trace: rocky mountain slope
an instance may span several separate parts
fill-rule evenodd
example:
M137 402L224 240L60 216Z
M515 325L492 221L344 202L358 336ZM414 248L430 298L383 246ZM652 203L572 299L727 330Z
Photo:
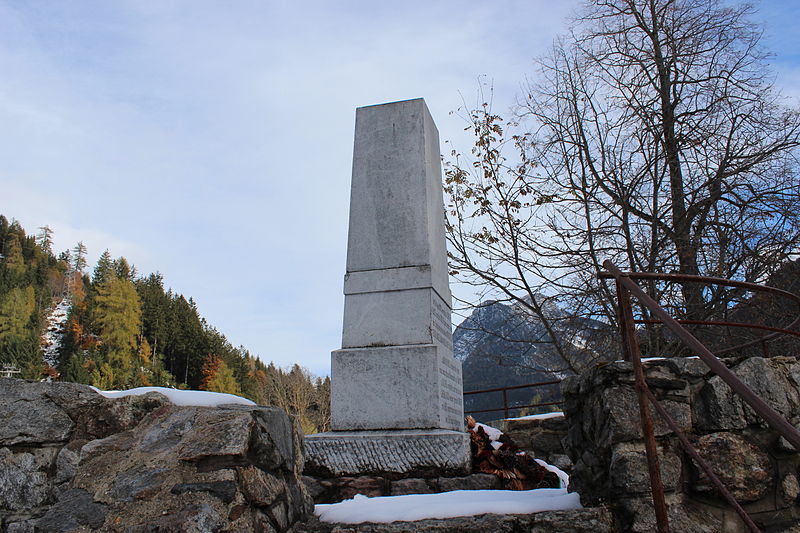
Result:
M560 379L571 374L569 367L557 353L542 322L531 315L524 305L517 303L512 304L496 301L488 301L475 309L454 331L454 356L462 362L464 390L468 391L516 385ZM555 325L556 332L565 342L571 354L584 359L597 358L598 354L588 348L587 340L591 334L604 325L594 320L569 318L565 312L554 305L547 309L549 317ZM560 397L558 385L544 387L509 391L509 403L519 405L555 401ZM466 396L465 407L467 411L488 409L502 404L501 392ZM501 411L475 414L481 420L495 419L502 415ZM520 411L514 411L511 415L519 415Z

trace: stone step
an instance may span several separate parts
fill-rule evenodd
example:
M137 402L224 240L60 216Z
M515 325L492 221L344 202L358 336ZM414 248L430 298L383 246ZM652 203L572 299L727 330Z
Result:
M296 524L293 533L413 533L424 532L447 533L479 532L512 533L610 533L614 531L611 513L605 507L597 507L573 510L540 512L533 514L525 514L507 515L491 514L443 519L432 519L409 522L396 522L385 524L370 523L352 524L322 523L315 518Z

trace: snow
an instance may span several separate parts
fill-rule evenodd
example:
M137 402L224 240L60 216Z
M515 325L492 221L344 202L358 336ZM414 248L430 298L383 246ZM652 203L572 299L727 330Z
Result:
M135 395L142 395L151 392L157 392L167 397L174 405L185 406L199 406L214 407L229 404L238 404L252 406L257 405L250 400L231 394L203 391L174 389L161 387L140 387L128 390L120 391L102 391L94 387L91 387L98 393L108 398L118 398Z
M356 524L364 522L389 523L395 521L413 521L425 519L439 519L463 516L471 516L489 513L504 514L526 514L551 510L581 509L580 498L577 493L568 493L564 487L559 489L536 489L528 491L488 490L464 491L454 491L436 494L421 494L368 498L362 495L356 495L353 499L333 504L320 504L315 506L315 514L324 522Z
M556 474L560 481L560 488L566 491L569 485L569 475L562 470L552 465L551 465L540 459L534 458L535 461L541 466L547 470Z
M641 358L640 360L643 362L663 360L669 359L666 357L658 356L656 357L651 357ZM691 356L680 357L680 359L699 359L699 356L695 355ZM615 360L614 363L621 363L626 361L622 359L618 360Z
M564 416L563 412L557 411L556 412L544 413L505 419L508 420L540 420L560 417Z
M71 302L69 298L65 296L47 316L45 330L41 336L41 344L43 348L43 358L45 363L54 368L58 366L58 356L62 341L69 310L71 306Z
M477 428L480 427L484 430L491 441L497 441L503 433L500 430L487 425L475 422L475 427L471 430L477 432Z

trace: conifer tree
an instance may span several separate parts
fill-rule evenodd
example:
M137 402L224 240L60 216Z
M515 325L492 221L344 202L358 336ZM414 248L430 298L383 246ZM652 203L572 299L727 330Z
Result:
M48 254L52 254L52 238L53 230L47 225L41 227L39 226L38 243L44 253Z
M94 269L92 277L92 282L95 287L104 283L114 272L113 263L108 248L101 255Z
M26 268L19 239L17 235L11 234L6 239L4 243L3 258L3 263L8 271L16 277L18 278L25 274Z
M102 352L106 361L114 371L111 381L114 386L131 384L134 359L137 354L137 336L140 330L141 320L141 310L138 296L132 282L112 275L97 287L97 293L94 300L94 320L99 330L102 343ZM101 374L105 373L101 364Z
M135 276L135 268L130 265L124 257L120 257L114 261L113 260L112 267L113 271L116 277L123 279L132 280Z
M73 267L76 272L83 272L87 265L86 255L87 253L87 249L85 245L82 241L79 241L73 249L72 254L73 263Z
M230 368L220 356L213 354L209 354L206 358L202 368L203 380L201 388L208 391L240 395L241 389Z
M23 288L13 288L5 295L0 300L0 343L20 340L27 336L28 332L28 326L35 308L35 292L33 287L29 285Z

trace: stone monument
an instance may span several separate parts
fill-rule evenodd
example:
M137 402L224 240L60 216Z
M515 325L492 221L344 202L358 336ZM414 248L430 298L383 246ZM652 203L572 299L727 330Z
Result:
M468 471L470 461L468 435L464 432L461 366L453 357L451 322L451 298L448 280L438 131L423 99L416 99L359 108L356 117L346 274L344 282L345 303L342 348L332 353L331 432L306 437L307 461L316 468L340 475L370 472L407 473L434 469L456 473Z

